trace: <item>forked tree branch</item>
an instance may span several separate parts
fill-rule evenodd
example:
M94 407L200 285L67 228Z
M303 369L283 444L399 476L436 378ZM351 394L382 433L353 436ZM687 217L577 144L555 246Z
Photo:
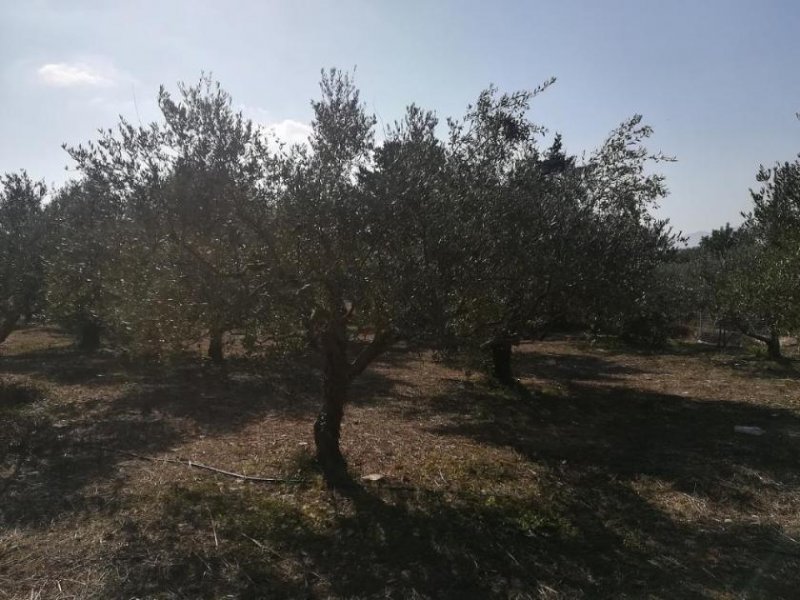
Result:
M378 332L368 346L366 346L350 364L349 378L354 379L364 371L369 365L374 360L388 348L397 338L396 333L390 329Z

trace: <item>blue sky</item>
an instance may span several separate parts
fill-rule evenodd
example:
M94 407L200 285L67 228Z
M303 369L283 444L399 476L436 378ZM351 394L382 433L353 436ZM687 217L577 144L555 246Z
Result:
M97 128L114 126L118 114L145 122L156 117L155 97L160 83L172 89L177 80L195 81L203 70L212 72L249 116L273 127L289 139L302 135L310 118L309 100L315 96L321 67L357 68L356 77L363 98L384 124L398 118L410 101L437 111L440 116L457 115L490 82L505 90L533 87L552 75L559 79L533 106L532 117L552 131L562 131L568 149L575 153L597 147L612 128L633 113L641 113L656 132L650 147L678 157L678 162L663 166L671 192L660 212L686 233L740 221L759 164L792 159L800 150L800 31L800 1L668 1L629 0L526 2L383 2L373 1L215 2L193 1L81 2L0 0L0 172L22 168L50 182L63 182L68 158L59 145L92 139Z

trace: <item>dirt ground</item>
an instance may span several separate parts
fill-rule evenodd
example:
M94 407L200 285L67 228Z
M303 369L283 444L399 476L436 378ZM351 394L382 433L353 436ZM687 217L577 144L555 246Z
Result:
M619 346L564 340L521 345L514 356L521 387L510 391L423 354L394 349L355 383L344 426L343 447L359 486L342 494L327 492L313 464L311 430L321 385L314 361L231 362L225 374L193 360L164 365L133 365L109 353L84 358L56 329L36 328L18 331L0 348L0 598L785 598L800 598L800 376L797 362L772 363L741 352L721 354L704 347L677 344L660 354L643 353ZM146 459L190 460L240 473L288 478L284 483L247 482L189 466ZM736 426L761 427L763 435L736 432Z

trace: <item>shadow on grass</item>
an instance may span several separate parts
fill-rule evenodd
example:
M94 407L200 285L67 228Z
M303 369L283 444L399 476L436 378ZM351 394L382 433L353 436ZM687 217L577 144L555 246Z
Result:
M767 379L800 379L800 358L789 356L776 360L768 358L763 351L757 351L757 347L720 347L714 344L680 340L671 340L666 346L658 348L644 348L635 346L613 337L607 337L592 342L578 341L577 346L586 351L602 352L609 358L626 355L651 356L695 357L712 361L714 365L727 367L746 376Z
M728 368L744 376L776 380L791 380L796 381L800 380L800 360L788 357L778 360L769 359L748 353L741 353L736 355L720 357L715 363Z
M172 489L159 520L163 525L156 538L144 530L135 532L124 551L115 558L116 569L127 577L110 583L107 595L117 597L169 591L177 597L298 598L446 598L520 597L538 576L554 584L560 556L547 555L552 546L548 538L556 539L563 552L577 549L578 545L567 540L571 533L562 529L562 524L529 503L496 506L479 497L445 498L439 493L422 490L412 493L380 492L354 486L315 509L325 513L322 518L294 503L251 489L221 491L212 484L191 489ZM544 565L531 561L531 548Z
M785 434L786 429L800 429L797 413L738 402L719 402L604 385L634 371L600 358L583 360L569 368L547 363L548 357L535 357L522 369L565 382L562 395L526 394L480 385L453 385L449 393L417 403L418 416L449 415L448 423L431 426L438 435L464 437L484 445L509 448L524 456L538 475L536 488L509 493L463 488L455 490L368 488L354 484L325 499L322 490L294 492L209 484L172 490L158 522L167 524L167 534L139 532L128 547L115 558L117 570L130 575L109 585L109 596L169 591L177 597L306 598L438 598L705 597L794 598L800 550L776 525L722 518L727 514L767 513L761 501L797 491L796 457L800 455L800 440ZM636 486L650 483L666 486L694 501L711 503L721 511L686 520L647 499ZM734 433L734 425L759 425L768 432L761 438Z
M117 491L124 485L124 476L116 466L122 458L115 450L155 453L164 450L181 438L170 424L154 420L144 421L120 415L115 417L101 416L68 424L54 420L44 414L18 413L4 422L3 446L0 450L0 463L6 468L0 481L3 498L0 508L0 530L21 525L47 527L56 519L68 514L81 513L96 513L109 514L117 509Z
M598 595L630 594L635 598L658 589L674 597L704 595L708 590L768 598L790 598L795 593L793 579L800 564L800 547L775 526L722 519L726 513L763 514L772 511L764 502L782 502L800 489L796 457L800 455L800 440L788 432L800 430L800 419L795 412L742 403L711 401L640 391L623 387L597 387L572 382L566 394L555 396L536 394L530 400L485 389L463 390L434 399L430 406L431 413L451 413L451 423L433 428L436 434L469 438L482 444L514 449L545 472L544 479L557 496L561 516L579 532L582 548L562 552L563 558L591 574L580 588L586 594L595 580ZM697 522L678 522L662 508L649 503L637 491L637 486L648 482L674 490L692 501L709 502L724 512L719 519L700 518ZM762 438L735 433L735 425L757 425L768 431ZM601 557L614 559L603 568Z
M520 370L565 382L563 395L520 394L480 385L453 385L446 394L414 402L406 412L448 418L426 426L441 436L468 438L486 446L513 449L536 474L535 485L497 492L491 485L444 490L351 487L332 495L315 486L264 488L218 479L172 485L156 498L92 494L90 483L124 484L116 454L99 450L99 446L144 453L163 451L188 438L179 425L184 419L211 435L235 430L273 411L311 421L317 405L316 371L311 367L276 365L272 374L236 366L224 381L189 366L143 374L134 387L116 399L86 400L75 414L48 417L23 438L17 476L3 492L2 525L44 525L67 512L107 511L122 519L105 589L98 597L237 598L414 598L712 597L795 598L800 552L776 525L723 519L726 512L768 514L761 503L800 488L796 470L800 441L784 431L800 428L797 413L735 402L716 402L631 389L620 376L636 372L605 357L552 365L549 358L520 356ZM650 483L669 487L691 499L716 505L722 514L683 521L639 493L638 486ZM354 390L356 403L385 396L392 381L375 372ZM734 434L734 425L758 425L768 432L760 438Z
M565 394L555 396L537 393L529 400L479 387L461 390L432 399L428 408L431 412L452 414L449 424L437 428L435 433L468 437L487 444L513 448L532 460L552 465L564 463L584 469L599 469L617 478L632 478L642 475L651 475L699 493L719 495L718 483L739 473L743 467L763 473L777 481L796 482L796 457L800 455L800 439L791 433L800 430L800 417L791 411L732 401L712 401L618 387L599 387L572 383ZM734 426L751 425L763 428L768 433L760 437L735 433Z
M31 405L41 400L43 396L41 390L33 386L25 384L15 380L0 378L0 416L4 413L11 413L23 411Z
M514 359L515 375L523 378L533 377L556 380L605 381L612 381L619 380L621 375L639 375L642 371L634 367L620 364L602 357L585 354L571 354L523 353L515 352Z
M673 521L623 483L594 476L579 483L571 479L549 485L543 493L511 497L426 490L402 491L352 487L312 509L293 498L252 488L222 489L212 484L170 490L155 528L131 528L125 548L112 559L116 572L126 575L110 582L105 592L109 597L145 596L156 593L195 598L410 598L661 597L697 597L731 592L755 598L792 598L798 558L786 556L793 549L777 532L761 524L739 525L722 531L711 522L692 526Z
M634 355L639 356L698 356L716 354L724 354L737 355L743 352L742 348L731 347L721 348L714 344L686 340L670 339L665 344L652 346L636 344L619 337L611 335L602 335L589 340L582 338L573 340L578 348L589 351L601 352L608 356Z
M0 489L5 493L0 509L0 527L27 525L46 527L51 520L79 512L114 512L117 508L118 490L125 486L125 474L118 466L128 452L151 455L167 451L200 435L211 437L235 432L266 417L308 421L309 440L320 400L320 374L312 356L261 363L242 359L229 361L225 373L196 361L177 361L168 366L144 362L132 364L105 353L86 357L71 347L30 351L0 358L0 370L12 378L58 386L58 392L70 399L49 403L34 386L0 386L0 415L3 421L3 432L0 436L0 468ZM386 395L393 382L373 372L356 392L360 402L367 403ZM38 409L31 413L30 406L37 403Z
M176 597L305 598L569 598L711 597L794 598L800 550L775 523L723 518L728 514L768 513L762 502L780 501L800 488L796 470L800 441L784 431L800 429L798 414L744 403L711 401L605 385L623 371L604 358L579 362L577 369L598 368L601 378L570 378L569 370L541 369L543 357L534 357L524 368L568 381L564 395L522 394L491 386L453 384L449 392L407 407L407 416L448 415L448 423L429 426L439 435L464 437L484 445L514 449L537 473L535 488L493 492L492 485L445 490L348 486L329 496L320 489L280 490L210 483L172 489L157 520L166 529L138 529L114 563L126 577L109 583L108 596L129 596L168 591ZM685 520L640 493L639 485L666 486L689 500L713 504L720 512ZM736 434L733 427L742 424L762 426L768 433L761 438Z

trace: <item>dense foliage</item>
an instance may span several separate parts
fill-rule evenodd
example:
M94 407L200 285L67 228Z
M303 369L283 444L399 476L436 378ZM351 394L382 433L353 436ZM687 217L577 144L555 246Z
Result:
M4 175L0 183L0 342L4 341L17 325L21 318L29 316L36 309L42 284L46 229L42 203L47 190L43 183L33 181L25 172Z

